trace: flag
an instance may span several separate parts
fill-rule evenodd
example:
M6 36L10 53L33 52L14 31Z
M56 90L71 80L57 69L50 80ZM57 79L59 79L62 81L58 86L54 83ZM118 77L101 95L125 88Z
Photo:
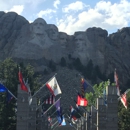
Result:
M55 108L60 111L60 103L59 102L61 101L59 101L61 97L55 102L54 101L54 105L53 103L47 110L45 110L44 114L45 114L52 108L54 107L52 106L56 106L53 108L57 107Z
M49 89L53 96L54 95L55 96L62 93L58 83L55 77L53 77L46 85L48 89Z
M85 91L88 86L84 79L85 78L81 78L81 93L84 98L85 94Z
M104 105L107 106L107 100L106 91L106 87L103 91L103 95Z
M54 104L55 100L55 98L52 94L50 97L45 100L45 104Z
M126 93L125 93L121 95L121 101L126 109L127 109L128 103L127 102L127 98Z
M66 122L63 114L62 119L61 126L65 126L66 124Z
M4 85L0 84L0 92L6 92L6 97L8 104L11 100L12 98L13 100L13 96L16 100L16 98Z
M70 118L73 123L75 123L76 120L77 122L77 117L75 116L76 112L74 108L71 106L70 107L70 112L71 110Z
M78 93L77 100L77 105L82 106L87 106L88 105L88 101L79 94Z
M114 79L116 86L117 91L117 95L120 96L119 84L117 72L116 74L116 68L114 74Z
M21 85L21 90L28 92L28 89L24 82L23 77L21 72L20 70L18 74L19 78L19 81Z
M60 111L60 98L55 104L56 110L59 111Z
M0 92L7 92L7 89L4 85L0 84Z
M27 86L28 94L28 100L30 106L32 102L32 98L31 91L30 87L28 83L28 78L25 84L26 88Z
M85 78L81 78L81 83L83 87L84 91L85 91L88 86L88 85L84 79Z

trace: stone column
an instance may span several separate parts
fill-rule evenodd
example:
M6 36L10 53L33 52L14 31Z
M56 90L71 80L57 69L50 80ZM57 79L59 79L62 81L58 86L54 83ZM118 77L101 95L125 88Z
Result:
M18 85L17 100L17 120L16 129L19 130L28 130L28 121L29 107L28 97L28 93L20 89L20 85Z
M28 122L28 130L36 130L36 104L37 102L35 96L32 100L32 102L30 106L29 104L29 109Z
M104 99L102 98L97 98L97 111L98 109L97 114L97 130L106 130L106 107L104 103Z
M94 108L92 105L91 107L91 111L90 124L90 130L97 130L97 125L96 127L97 123L97 108Z
M114 86L109 86L106 88L107 100L107 106L108 104L107 111L107 117L106 130L118 130L118 100L116 99L118 99L116 87Z

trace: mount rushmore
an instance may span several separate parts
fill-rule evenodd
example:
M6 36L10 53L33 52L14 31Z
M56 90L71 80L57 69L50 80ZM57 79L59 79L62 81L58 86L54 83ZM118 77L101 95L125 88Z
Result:
M56 63L60 63L59 62L63 56L68 61L68 55L71 55L72 58L80 58L82 65L86 65L90 59L92 60L94 65L98 65L104 73L109 74L114 71L116 67L121 78L125 83L130 77L130 62L129 58L130 52L130 27L126 27L117 30L117 32L108 35L108 31L98 27L91 27L83 30L86 31L76 31L73 35L69 35L64 32L59 32L57 27L53 24L48 23L42 18L38 18L31 23L30 23L23 17L14 12L10 12L6 13L0 10L0 59L1 61L8 57L12 57L15 61L22 61L26 63L30 63L41 70L43 70L46 65L46 61L52 60Z

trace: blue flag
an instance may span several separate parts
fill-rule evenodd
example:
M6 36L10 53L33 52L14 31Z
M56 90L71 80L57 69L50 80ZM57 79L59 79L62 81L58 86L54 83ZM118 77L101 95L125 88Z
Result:
M9 93L11 92L7 91L7 102L9 103L13 98L13 96Z
M4 85L0 84L0 92L7 92L7 89Z
M107 106L107 100L106 91L106 87L103 91L103 93L104 105Z
M6 92L7 94L6 99L7 97L7 102L9 103L13 97L13 96L9 91L4 85L0 84L0 92Z
M62 119L61 126L65 126L66 124L66 122L63 114Z

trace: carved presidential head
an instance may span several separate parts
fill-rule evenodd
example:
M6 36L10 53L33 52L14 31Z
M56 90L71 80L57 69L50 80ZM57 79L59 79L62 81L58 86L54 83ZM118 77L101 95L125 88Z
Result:
M45 20L41 18L37 18L32 24L32 29L33 33L38 34L44 34L45 30L47 25Z
M68 35L67 34L63 32L59 32L59 38L61 46L61 47L66 48L68 40Z
M74 35L74 39L77 50L81 51L84 50L84 46L85 48L87 44L86 43L86 39L87 35L86 37L85 32L76 32Z
M50 39L56 41L54 40L58 40L59 36L58 28L53 24L48 24L47 31L48 35Z

